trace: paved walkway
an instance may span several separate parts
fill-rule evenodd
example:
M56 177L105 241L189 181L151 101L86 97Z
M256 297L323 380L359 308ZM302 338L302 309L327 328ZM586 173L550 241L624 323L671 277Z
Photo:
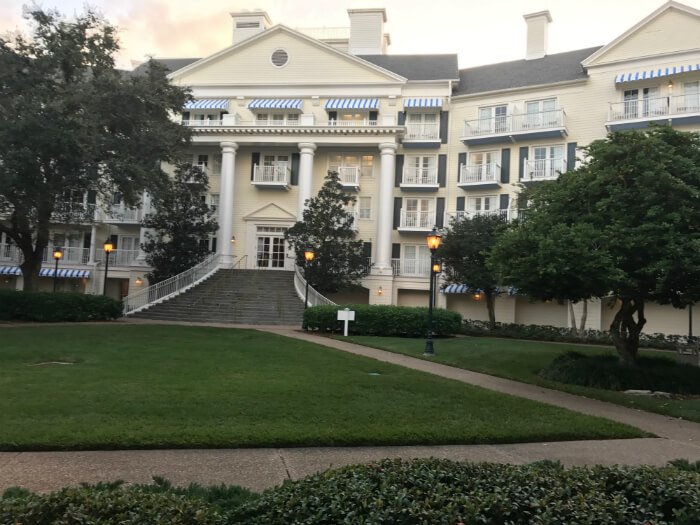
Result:
M177 484L196 482L204 484L238 484L257 491L279 484L286 479L297 479L312 473L339 466L391 457L411 458L436 457L465 461L488 461L520 464L545 459L559 460L568 465L617 464L644 464L663 465L672 459L685 458L694 461L700 460L700 424L645 412L544 388L459 369L433 362L305 333L293 327L265 326L234 326L238 328L252 328L307 341L501 392L550 404L632 425L659 437L639 439L491 445L439 446L252 449L55 452L0 453L0 491L10 486L17 485L40 491L46 491L81 482L94 482L120 479L130 482L149 482L154 475L162 476ZM228 328L232 325L207 324Z

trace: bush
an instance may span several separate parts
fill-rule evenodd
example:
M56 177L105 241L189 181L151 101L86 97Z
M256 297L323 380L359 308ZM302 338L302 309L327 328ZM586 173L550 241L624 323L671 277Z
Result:
M346 308L355 311L355 321L349 323L349 334L360 335L414 337L423 337L427 335L428 309L421 307L409 307L374 305L325 305L308 308L304 313L304 321L307 329L325 332L343 331L343 323L337 320L337 311ZM433 334L440 336L451 335L460 332L461 316L456 312L443 309L433 309Z
M632 367L620 365L617 356L607 355L588 356L577 352L569 352L554 359L539 375L543 378L564 383L611 390L652 390L684 395L700 395L700 368L690 365L679 364L665 357L639 357L636 365Z
M122 303L108 297L75 293L55 293L11 291L0 291L0 320L11 321L25 321L50 322L71 321L76 322L85 321L108 320L119 318L122 314Z
M462 334L473 336L489 336L507 338L560 342L612 345L613 342L608 332L589 329L579 336L572 333L571 328L542 325L524 325L509 323L497 323L495 328L490 328L488 322L466 319L462 327ZM647 334L642 333L640 337L640 347L673 350L678 350L678 348L689 344L687 336L677 335L668 335L659 333Z

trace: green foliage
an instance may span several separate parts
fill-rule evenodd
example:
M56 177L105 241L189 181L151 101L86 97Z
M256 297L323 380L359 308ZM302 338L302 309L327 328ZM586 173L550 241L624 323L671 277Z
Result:
M303 221L297 223L286 232L285 237L295 251L296 264L303 268L310 285L321 292L335 292L356 283L364 275L366 263L362 250L363 244L361 240L355 240L355 232L353 228L353 216L345 210L348 205L355 202L355 197L348 195L340 183L337 173L329 171L322 187L316 196L307 200L307 206L303 213ZM314 251L315 257L311 263L306 262L304 253L309 247Z
M629 390L649 390L684 395L700 395L700 367L684 364L679 364L672 360L664 357L640 357L634 367L622 366L613 356L601 355L592 356L574 352L570 352L556 358L540 372L540 376L546 379L569 384L620 391Z
M8 222L0 222L0 229L23 251L24 290L34 290L43 250L47 247L51 222L76 223L75 209L80 208L79 219L89 216L82 204L85 191L93 191L105 197L119 191L127 205L135 205L144 189L155 194L167 178L159 163L168 160L189 140L189 130L170 119L170 114L181 110L188 97L184 89L170 84L164 68L152 61L140 70L144 74L130 75L115 68L114 55L118 51L117 30L91 10L69 21L54 12L46 12L31 6L27 17L33 25L32 37L18 35L11 40L0 37L0 85L2 89L0 116L0 212L9 214Z
M189 164L177 164L173 176L162 190L152 197L155 212L146 216L143 221L143 226L152 229L153 233L147 233L147 240L143 247L146 257L146 261L153 269L148 275L149 284L154 284L185 271L205 259L209 252L206 241L217 230L218 226L211 209L202 198L209 190L208 176L200 167Z
M458 463L446 460L427 459L411 461L389 460L322 473L266 491L260 498L232 513L231 523L261 524L376 523L410 524L423 523L493 523L554 525L563 523L642 524L694 523L700 512L700 475L675 469L606 467L562 469L561 465L544 463L523 466L509 465Z
M691 462L686 459L677 459L669 462L669 464L680 470L688 471L693 472L700 473L700 460L693 462Z
M304 322L309 330L316 330L324 332L342 332L343 323L337 320L337 311L346 308L355 311L355 321L349 323L349 333L355 335L398 336L403 337L427 337L428 307L409 307L377 305L324 305L311 307L304 311ZM433 334L439 336L446 336L458 333L460 329L461 317L457 312L443 309L433 309Z
M59 322L67 321L76 322L104 320L110 320L122 317L122 303L109 297L76 293L58 293L7 291L0 290L0 320L16 321Z

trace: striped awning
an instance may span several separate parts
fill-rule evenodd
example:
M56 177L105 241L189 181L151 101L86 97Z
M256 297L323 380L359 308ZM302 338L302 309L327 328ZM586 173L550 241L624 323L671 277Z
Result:
M404 100L404 108L441 108L444 101L440 98L408 98Z
M0 266L0 275L5 275L5 276L9 275L18 276L22 274L20 268L15 266Z
M445 294L470 294L483 293L482 289L470 287L468 284L446 284L441 291ZM517 289L511 286L512 287L496 287L495 292L497 294L502 294L513 295L517 294Z
M229 106L229 100L225 99L199 99L193 101L187 102L184 107L184 109L192 110L193 109L217 109L228 110Z
M56 277L63 278L90 278L90 270L65 269L59 269ZM52 268L42 268L39 273L39 277L54 277L55 270Z
M303 102L301 99L253 99L248 105L248 109L292 109L301 110Z
M379 98L349 98L347 99L329 99L325 105L325 109L377 109L379 106Z
M616 84L663 77L700 70L700 64L689 64L670 67L658 68L634 72L619 74L615 77L615 82Z

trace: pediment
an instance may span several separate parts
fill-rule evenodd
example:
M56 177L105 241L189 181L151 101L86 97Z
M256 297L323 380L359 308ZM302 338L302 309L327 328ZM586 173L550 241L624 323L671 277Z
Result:
M296 215L291 213L274 203L270 203L243 217L243 220L247 221L256 220L292 221L296 222Z
M368 62L343 52L282 25L277 25L257 35L189 65L169 75L175 83L188 86L209 85L313 85L336 84L399 84L407 82L405 78ZM273 65L271 58L275 50L284 50L288 55L288 62L281 67Z

